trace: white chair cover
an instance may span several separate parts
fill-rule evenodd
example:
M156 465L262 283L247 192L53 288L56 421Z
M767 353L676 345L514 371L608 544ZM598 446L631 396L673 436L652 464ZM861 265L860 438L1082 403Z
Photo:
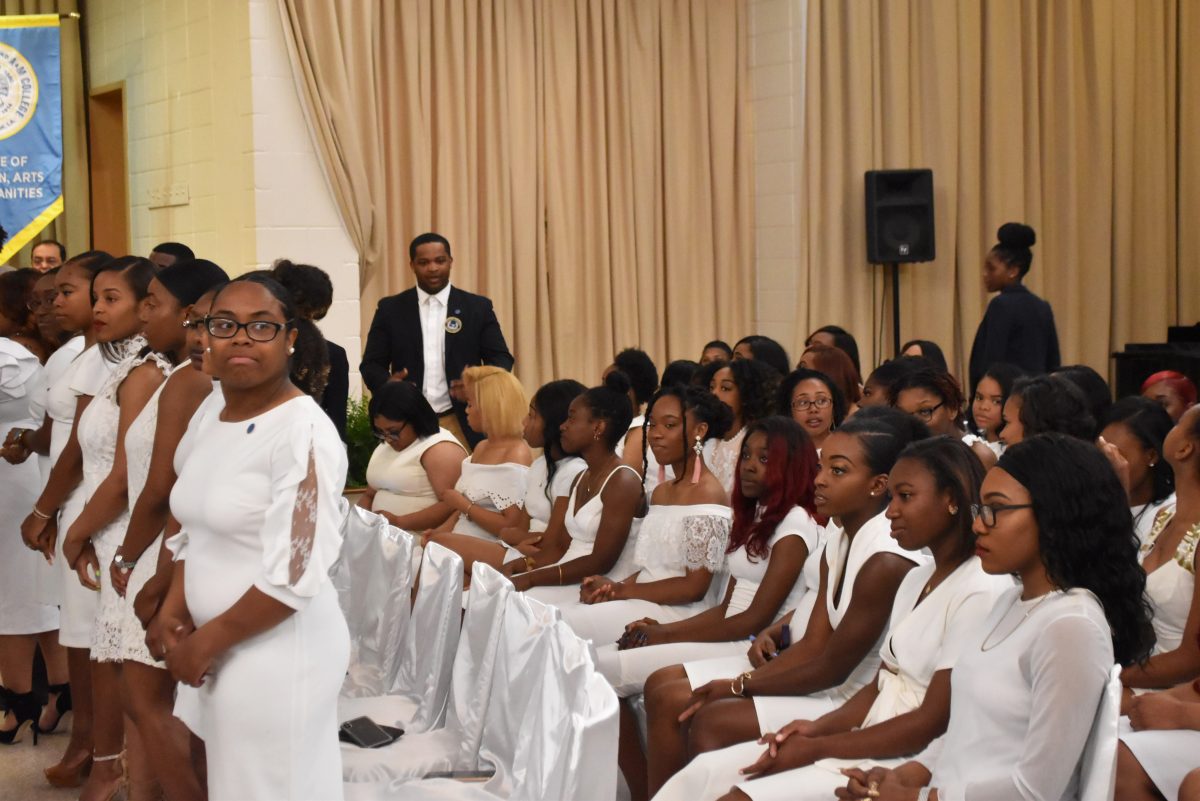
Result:
M493 686L493 675L502 636L503 619L508 597L513 591L510 581L486 564L475 562L466 613L452 670L452 681L446 724L443 728L405 736L394 744L380 749L362 749L347 744L342 747L344 781L348 783L379 782L419 778L431 771L476 769L485 716Z
M410 617L412 580L411 555L414 542L410 534L390 525L384 517L354 505L348 509L343 525L343 544L340 558L331 571L331 579L339 594L339 601L349 628L352 646L350 668L342 694L348 696L380 695L390 692L395 688L403 641Z
M1115 664L1110 673L1110 677L1100 701L1092 729L1082 755L1080 769L1079 798L1089 801L1114 801L1117 760L1118 730L1122 692L1122 685L1120 680L1121 666Z

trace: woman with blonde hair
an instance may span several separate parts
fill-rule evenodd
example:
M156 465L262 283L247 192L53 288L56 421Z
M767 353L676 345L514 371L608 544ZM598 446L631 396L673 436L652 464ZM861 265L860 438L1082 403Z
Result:
M461 475L454 488L443 493L441 500L454 511L440 527L423 532L422 543L433 541L459 552L470 562L479 541L496 544L505 543L501 535L504 529L518 527L521 521L532 456L531 451L523 436L523 422L528 404L526 393L517 378L502 368L491 366L478 366L465 369L462 375L467 398L467 425L486 436L462 465ZM471 566L468 562L465 566L468 576Z

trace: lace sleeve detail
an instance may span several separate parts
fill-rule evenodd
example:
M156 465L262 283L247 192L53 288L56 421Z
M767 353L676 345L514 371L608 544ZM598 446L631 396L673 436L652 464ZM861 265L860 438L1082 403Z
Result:
M318 518L318 486L314 453L311 447L308 454L306 473L297 488L295 503L292 511L291 530L291 541L289 567L289 586L295 586L305 573L311 556Z
M725 552L731 528L730 518L709 515L685 517L682 521L682 534L681 547L684 566L689 570L705 569L715 573L724 566Z
M171 372L172 366L168 360L159 353L152 351L143 352L148 347L147 341L143 335L139 334L122 343L118 364L111 372L99 395L115 398L121 385L133 370L147 362L152 362L166 375Z
M496 511L503 511L512 506L523 508L525 501L524 490L521 496L514 497L504 490L480 487L473 487L466 490L463 494L471 501L479 503L485 501L490 502Z

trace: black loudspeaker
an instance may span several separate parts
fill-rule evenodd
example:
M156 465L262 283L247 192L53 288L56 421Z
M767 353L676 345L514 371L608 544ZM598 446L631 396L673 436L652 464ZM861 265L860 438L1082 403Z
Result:
M875 264L888 264L932 261L935 257L933 175L931 169L912 169L908 170L873 170L865 173L867 253L869 262Z

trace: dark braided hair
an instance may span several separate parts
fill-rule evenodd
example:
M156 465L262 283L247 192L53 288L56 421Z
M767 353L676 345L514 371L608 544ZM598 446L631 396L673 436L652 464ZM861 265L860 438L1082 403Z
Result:
M1145 662L1155 642L1149 605L1145 597L1146 575L1137 561L1138 545L1125 492L1106 457L1091 443L1060 433L1046 433L1026 439L1008 448L1000 457L997 468L1007 472L1028 491L1037 523L1040 555L1050 580L1060 589L1084 588L1094 594L1100 602L1111 629L1115 659L1122 665Z

